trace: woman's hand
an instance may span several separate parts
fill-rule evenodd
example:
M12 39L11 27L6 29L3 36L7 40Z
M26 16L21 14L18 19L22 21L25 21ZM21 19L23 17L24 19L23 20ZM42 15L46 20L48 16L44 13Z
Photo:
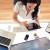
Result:
M27 21L23 22L18 23L22 26L24 26L28 27Z

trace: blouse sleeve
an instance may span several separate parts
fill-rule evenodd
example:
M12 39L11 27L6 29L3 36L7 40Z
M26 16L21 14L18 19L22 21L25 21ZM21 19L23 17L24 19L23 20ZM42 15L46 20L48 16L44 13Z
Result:
M19 3L21 2L17 2L14 7L14 12L17 12L18 13L20 9L20 4Z

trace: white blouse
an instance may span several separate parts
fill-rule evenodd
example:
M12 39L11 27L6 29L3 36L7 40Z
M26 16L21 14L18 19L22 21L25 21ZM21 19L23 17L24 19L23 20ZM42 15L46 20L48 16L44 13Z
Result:
M26 17L27 12L25 7L20 0L19 3L18 1L14 7L14 12L18 12L17 13L19 12L19 16L23 18L24 21L28 21L30 24L30 22L33 23L35 21L33 20L32 19L32 15L31 14L34 10L34 9L30 11L28 15Z

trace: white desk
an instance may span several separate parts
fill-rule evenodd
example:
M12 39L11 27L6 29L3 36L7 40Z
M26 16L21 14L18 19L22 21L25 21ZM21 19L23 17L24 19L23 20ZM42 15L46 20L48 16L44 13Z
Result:
M47 28L48 23L40 23L40 24L42 28L40 29L27 32L16 32L16 36L12 45L15 44L23 42L25 42L24 38L27 33L29 36L28 41L36 39L34 37L34 33L38 33L37 34L40 38L44 37L48 37L46 38L50 39L50 34L46 32L45 33L46 26ZM15 23L14 24L11 20L10 22L6 21L7 22L0 22L0 29L6 30L12 32L14 31L12 30L15 25L15 27L20 26L18 25Z

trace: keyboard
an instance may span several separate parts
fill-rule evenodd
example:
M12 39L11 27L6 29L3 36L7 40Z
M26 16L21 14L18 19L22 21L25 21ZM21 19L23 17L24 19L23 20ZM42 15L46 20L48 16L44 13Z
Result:
M12 39L10 39L0 36L0 43L2 44L9 45L11 40Z

